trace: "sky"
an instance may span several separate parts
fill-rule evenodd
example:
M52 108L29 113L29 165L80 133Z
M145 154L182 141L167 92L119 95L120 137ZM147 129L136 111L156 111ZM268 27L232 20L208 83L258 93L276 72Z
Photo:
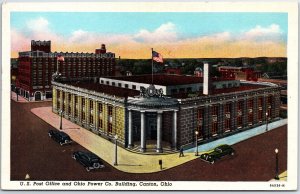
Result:
M113 52L122 58L151 58L151 48L160 53L165 58L207 58L230 57L259 57L263 56L272 57L286 57L287 53L287 13L247 13L229 12L225 13L215 12L157 12L153 13L131 12L46 12L11 12L11 51L12 57L17 57L19 51L26 51L30 50L30 44L31 40L51 40L52 47L52 51L75 52L94 52L96 48L100 48L100 44L105 44L108 51Z

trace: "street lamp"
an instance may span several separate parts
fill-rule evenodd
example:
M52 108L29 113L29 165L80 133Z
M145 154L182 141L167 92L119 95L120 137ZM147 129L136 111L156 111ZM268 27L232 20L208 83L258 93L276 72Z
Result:
M63 111L61 109L59 113L60 113L60 130L62 130L62 115Z
M117 160L117 141L118 137L119 136L115 135L115 159L114 166L117 166L118 165Z
M278 153L279 151L276 147L275 151L276 157L276 163L275 176L275 180L279 180L278 171Z
M196 141L195 140L196 148L195 156L198 156L198 138L197 137L199 132L197 131L195 131Z
M268 131L268 112L266 112L266 131Z

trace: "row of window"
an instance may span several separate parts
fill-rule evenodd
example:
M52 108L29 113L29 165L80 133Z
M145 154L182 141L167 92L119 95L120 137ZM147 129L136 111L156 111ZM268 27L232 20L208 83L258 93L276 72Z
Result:
M58 91L56 97L57 95L57 110L68 111L65 113L70 114L71 112L71 107L72 101L71 94L68 93L66 94ZM88 123L92 125L93 123L94 125L94 113L93 115L94 107L94 103L93 101L88 99L82 98L81 103L82 110L81 113L81 120L82 122L86 122L86 102L89 101L89 111L90 109L89 119ZM113 106L108 106L107 113L108 118L107 119L107 124L108 132L112 132L113 127L112 122L113 124ZM103 124L104 122L103 117L104 119L103 112L103 104L99 103L98 104L98 115L99 128L102 129L104 128ZM78 98L79 97L75 96L74 101L74 106L75 104L74 110L74 114L75 118L79 118L79 109ZM68 109L66 109L66 101L68 101ZM61 108L61 99L63 103L62 110Z

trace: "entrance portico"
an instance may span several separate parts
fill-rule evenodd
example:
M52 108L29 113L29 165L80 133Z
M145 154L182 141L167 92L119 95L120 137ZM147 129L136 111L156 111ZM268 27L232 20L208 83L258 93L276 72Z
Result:
M163 131L168 129L172 134L172 138L166 140L169 142L173 149L177 149L177 120L178 102L176 99L164 97L154 94L151 96L147 95L141 95L137 97L128 99L128 108L127 106L128 114L128 149L133 147L134 136L133 138L134 133L140 134L140 152L147 152L147 140L152 140L156 139L156 152L160 153L163 152L162 142L163 140L163 133L169 133L169 131ZM135 118L133 118L133 112L140 115L140 121L135 122L140 124L137 130L141 132L139 133L133 131L134 123L133 119L138 120ZM169 121L165 121L171 112L172 117L170 125L164 124L168 126L168 127L163 129L163 123L167 123ZM158 92L152 84L153 93ZM171 130L167 128L171 126Z

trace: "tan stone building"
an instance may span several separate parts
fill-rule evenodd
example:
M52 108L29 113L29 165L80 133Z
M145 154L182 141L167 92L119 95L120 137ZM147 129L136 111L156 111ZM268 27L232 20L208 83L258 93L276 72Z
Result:
M60 78L52 81L53 91L53 112L60 114L61 111L65 118L111 141L117 134L120 145L134 151L149 152L164 152L168 150L175 150L182 146L193 146L197 138L199 144L204 143L241 132L275 120L279 119L280 95L280 89L276 84L235 80L207 79L209 83L203 82L203 78L177 75L153 75L145 75L141 76L110 77L75 79ZM203 93L204 84L209 84L207 94Z

